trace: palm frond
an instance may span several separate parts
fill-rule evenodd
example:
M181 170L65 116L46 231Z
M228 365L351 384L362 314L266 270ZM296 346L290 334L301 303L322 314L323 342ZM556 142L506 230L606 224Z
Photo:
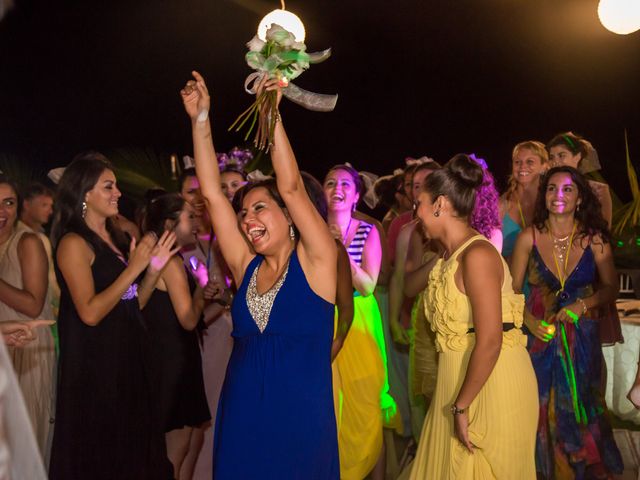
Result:
M632 164L629 149L627 134L625 129L625 147L628 178L632 194L632 200L617 211L613 231L614 235L619 236L628 228L632 228L640 224L640 188L635 170Z

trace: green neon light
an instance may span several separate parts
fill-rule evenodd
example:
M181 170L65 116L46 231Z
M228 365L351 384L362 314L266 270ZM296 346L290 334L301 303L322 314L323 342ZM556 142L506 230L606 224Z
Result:
M570 388L575 417L577 422L587 424L586 412L582 403L579 398L574 367L572 361L564 324L560 322L560 328L563 346L566 357L566 365L564 358L561 357L564 371Z

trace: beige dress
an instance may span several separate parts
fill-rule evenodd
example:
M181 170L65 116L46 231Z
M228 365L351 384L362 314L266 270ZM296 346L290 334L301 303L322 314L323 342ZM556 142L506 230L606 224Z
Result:
M53 393L53 387L55 363L55 352L53 336L48 328L40 328L36 339L23 347L7 347L8 354L13 363L16 375L23 394L27 411L32 423L37 442L43 457L47 458L47 442L52 421ZM23 288L21 268L17 248L20 240L25 233L34 233L27 227L20 223L15 229L14 233L4 244L0 245L0 278L11 285L19 289ZM0 321L14 320L21 321L31 320L32 318L16 311L0 301ZM53 319L50 298L46 298L42 313L36 319Z

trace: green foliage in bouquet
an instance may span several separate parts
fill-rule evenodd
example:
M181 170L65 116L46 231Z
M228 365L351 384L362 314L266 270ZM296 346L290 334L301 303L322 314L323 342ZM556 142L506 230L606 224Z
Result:
M305 43L296 41L294 35L277 24L273 24L266 32L266 42L255 36L247 45L249 51L245 56L246 63L256 71L248 77L245 83L245 89L250 93L255 93L256 86L266 74L268 79L278 79L282 87L288 86L290 81L296 78L309 68L310 64L319 63L328 58L330 54L330 49L316 53L307 53ZM273 91L264 91L257 96L255 102L236 119L229 129L237 132L247 125L249 126L243 140L247 141L257 126L253 144L260 150L268 151L273 142L275 125L278 120L277 105L277 93Z

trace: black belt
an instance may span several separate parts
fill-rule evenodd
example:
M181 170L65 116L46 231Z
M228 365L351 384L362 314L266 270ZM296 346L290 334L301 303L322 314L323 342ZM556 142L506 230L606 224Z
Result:
M503 332L507 332L517 327L515 325L514 323L504 323L503 322L502 327ZM467 330L467 334L471 333L475 333L475 329L474 328L470 328Z

